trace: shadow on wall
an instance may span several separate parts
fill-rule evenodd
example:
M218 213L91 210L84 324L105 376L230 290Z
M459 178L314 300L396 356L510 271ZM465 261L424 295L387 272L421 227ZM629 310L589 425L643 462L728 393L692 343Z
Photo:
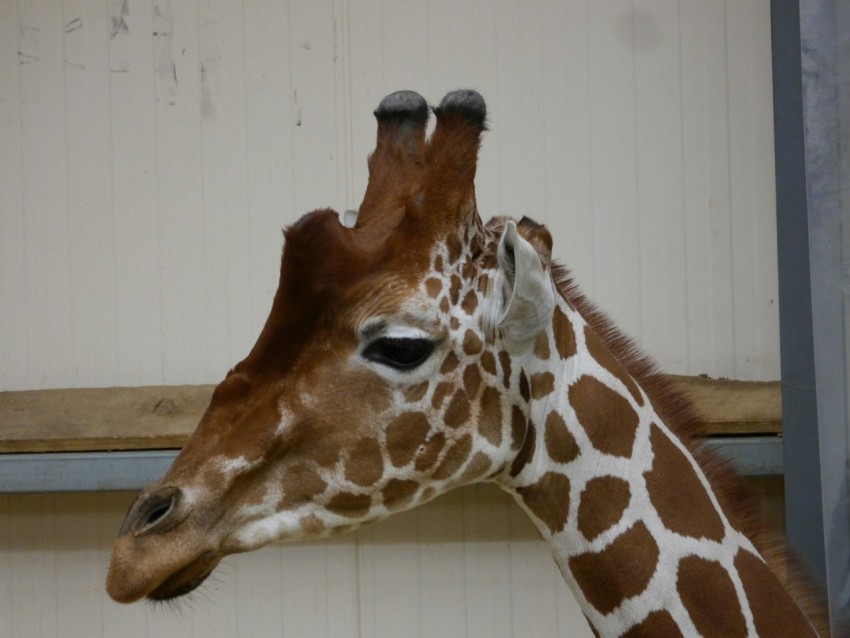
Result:
M111 546L124 514L134 497L134 492L99 492L95 493L0 494L0 551L22 552L79 550L86 549L107 551ZM361 528L367 537L383 543L429 543L539 541L536 530L511 497L494 486L485 484L459 488L418 509L396 515L390 520L377 523ZM307 543L352 542L354 534ZM418 521L435 521L428 528L427 535L421 533Z
M392 519L369 525L352 534L302 544L330 543L371 542L386 544L406 544L542 542L529 519L506 493L492 485L480 484L454 490L417 509L396 515ZM78 551L82 550L109 551L127 507L133 502L134 492L98 492L94 493L0 494L0 552ZM784 524L783 480L781 476L746 477L746 482L758 495L768 521L781 530Z

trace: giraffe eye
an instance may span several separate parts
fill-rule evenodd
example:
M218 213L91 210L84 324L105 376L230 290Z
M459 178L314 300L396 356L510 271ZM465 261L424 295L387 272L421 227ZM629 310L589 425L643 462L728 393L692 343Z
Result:
M422 364L434 350L434 345L429 339L418 338L382 337L369 344L363 352L363 356L370 361L383 364L396 369L403 370L412 369Z

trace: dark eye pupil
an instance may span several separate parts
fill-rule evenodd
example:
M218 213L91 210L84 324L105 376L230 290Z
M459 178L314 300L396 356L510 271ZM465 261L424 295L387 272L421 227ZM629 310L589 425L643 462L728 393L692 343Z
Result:
M378 339L369 345L363 353L364 357L372 361L390 366L399 369L411 369L423 363L429 356L433 350L433 344L428 339L406 338L387 338Z

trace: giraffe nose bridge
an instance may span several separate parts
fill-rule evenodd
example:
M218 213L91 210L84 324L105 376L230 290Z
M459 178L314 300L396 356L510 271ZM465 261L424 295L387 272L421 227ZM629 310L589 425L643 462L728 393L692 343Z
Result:
M139 496L128 512L120 529L120 535L134 534L139 535L151 532L162 532L175 526L185 518L185 512L182 506L185 501L183 491L177 486L166 486L150 490L145 490Z

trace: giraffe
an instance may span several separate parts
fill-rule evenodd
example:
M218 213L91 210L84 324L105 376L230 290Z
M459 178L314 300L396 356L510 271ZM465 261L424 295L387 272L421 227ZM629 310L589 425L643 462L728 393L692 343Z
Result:
M685 402L666 387L651 365L580 293L565 269L552 261L552 237L545 227L528 219L494 218L485 225L478 214L474 185L478 150L486 122L486 105L477 91L452 91L432 110L419 94L405 90L385 96L375 112L378 128L366 192L354 224L344 224L333 210L314 210L286 229L279 286L257 343L215 389L207 412L165 476L142 492L128 511L114 546L106 584L109 595L118 602L174 599L197 588L225 555L252 550L278 539L309 539L345 532L429 501L454 487L481 481L492 482L509 492L532 519L597 636L828 636L826 628L815 628L764 559L711 464L703 460L691 433L698 425ZM431 109L438 120L430 138L425 132Z

